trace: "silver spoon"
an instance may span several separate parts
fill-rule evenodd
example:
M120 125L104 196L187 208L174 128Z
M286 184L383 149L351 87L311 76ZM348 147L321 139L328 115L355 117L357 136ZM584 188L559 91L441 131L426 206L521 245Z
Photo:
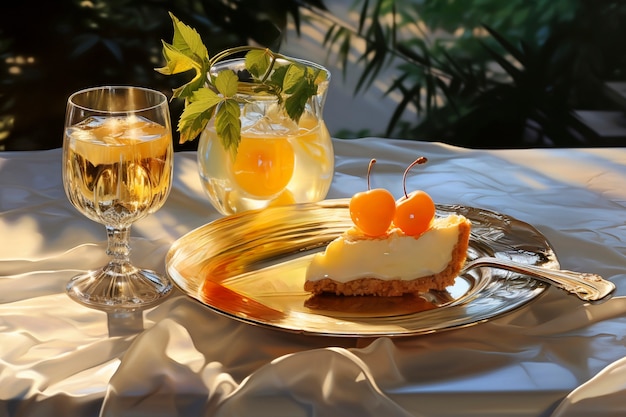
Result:
M461 272L461 274L471 269L479 267L489 267L496 268L531 276L532 277L576 296L583 301L594 302L602 302L608 300L615 289L615 285L611 282L604 279L597 274L576 272L565 270L555 270L532 265L522 264L510 260L499 258L485 257L481 257L467 262Z

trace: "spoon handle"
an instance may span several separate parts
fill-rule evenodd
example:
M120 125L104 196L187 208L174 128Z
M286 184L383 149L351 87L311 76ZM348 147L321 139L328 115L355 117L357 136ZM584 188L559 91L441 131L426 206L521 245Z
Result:
M576 272L565 270L555 270L532 265L522 264L506 259L486 257L483 257L470 261L466 264L464 269L467 270L478 267L489 267L501 269L527 275L556 287L576 296L583 301L594 302L602 302L608 300L615 289L615 285L611 282L604 279L597 274Z

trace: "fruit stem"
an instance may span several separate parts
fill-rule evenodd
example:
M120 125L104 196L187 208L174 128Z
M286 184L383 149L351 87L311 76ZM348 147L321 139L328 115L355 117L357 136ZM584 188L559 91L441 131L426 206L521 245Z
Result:
M367 177L367 190L369 191L371 188L370 181L371 171L373 166L376 162L376 159L371 159L368 166Z
M408 196L406 188L406 178L408 174L408 173L415 165L422 164L426 163L428 161L426 157L420 156L408 166L404 172L403 177L403 189L405 198L408 198Z

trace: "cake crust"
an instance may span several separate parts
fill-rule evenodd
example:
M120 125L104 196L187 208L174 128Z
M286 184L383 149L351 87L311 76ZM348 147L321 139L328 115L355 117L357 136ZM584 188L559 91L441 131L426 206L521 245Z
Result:
M452 252L452 257L445 269L438 273L426 276L418 277L412 280L383 280L376 278L365 277L342 283L329 278L325 278L315 281L306 281L304 286L305 290L315 294L330 293L347 296L360 295L395 296L411 293L423 293L432 290L443 290L447 287L453 285L458 273L462 268L466 259L471 227L470 221L466 219L459 224L459 234L457 242Z

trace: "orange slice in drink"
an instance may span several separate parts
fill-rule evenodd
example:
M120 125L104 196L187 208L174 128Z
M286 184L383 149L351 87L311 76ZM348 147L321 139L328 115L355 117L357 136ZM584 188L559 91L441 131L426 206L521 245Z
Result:
M242 190L256 197L270 197L282 191L287 186L293 175L295 160L294 150L288 140L283 137L250 137L242 136L237 152L237 156L233 165L233 176L235 181Z

